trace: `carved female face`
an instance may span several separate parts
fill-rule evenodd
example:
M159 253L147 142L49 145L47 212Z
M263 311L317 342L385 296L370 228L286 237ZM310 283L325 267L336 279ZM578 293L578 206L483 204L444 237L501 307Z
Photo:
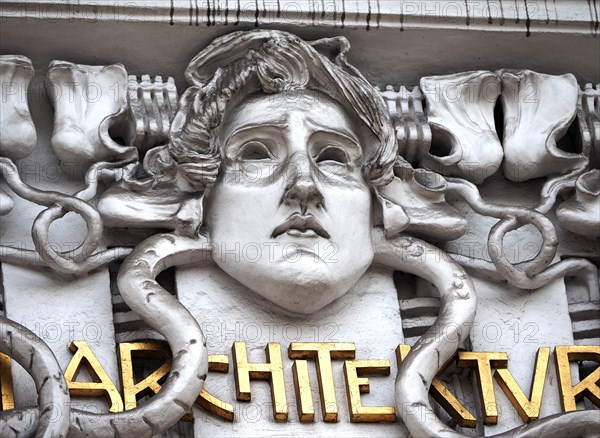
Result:
M223 167L218 181L210 191L205 218L214 247L213 258L224 271L263 297L294 313L308 314L320 309L346 293L359 279L371 263L373 256L370 190L361 171L363 160L360 138L350 119L341 106L323 94L303 92L298 94L253 95L227 113L219 130L223 159Z

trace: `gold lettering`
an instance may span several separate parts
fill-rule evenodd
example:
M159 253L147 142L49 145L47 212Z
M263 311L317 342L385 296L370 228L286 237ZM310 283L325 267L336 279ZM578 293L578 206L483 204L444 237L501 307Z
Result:
M234 408L232 404L222 401L204 389L203 388L195 403L207 411L233 423L234 419ZM228 373L229 369L229 359L227 355L221 354L210 354L208 357L208 367L209 371Z
M436 401L451 417L458 425L464 428L476 428L477 420L447 388L438 378L434 378L430 390L430 394ZM409 345L401 344L396 348L396 355L398 366L407 356L411 348ZM452 362L452 358L437 372L440 376Z
M0 353L0 382L1 404L1 410L9 410L14 409L14 393L12 376L11 369L11 358L4 354Z
M291 359L307 359L316 360L318 381L319 385L322 413L324 422L338 422L338 413L333 376L333 371L331 361L333 359L355 359L355 347L354 343L300 343L292 342L288 349L288 357Z
M295 360L292 367L295 391L296 396L299 420L304 423L313 422L314 420L314 407L310 382L308 371L308 364L306 360Z
M85 397L93 397L102 395L106 397L109 405L109 411L114 413L123 411L123 403L120 395L117 389L85 341L72 341L69 348L74 354L65 372L65 379L71 395ZM93 381L91 382L81 382L75 381L78 375L82 365L85 365Z
M559 386L563 411L570 412L576 410L576 401L584 397L589 397L587 398L600 408L600 387L597 383L600 382L600 366L596 368L593 372L573 387L570 366L570 361L582 361L586 360L593 361L600 363L600 346L557 346L555 349L555 357L558 374Z
M457 366L474 368L477 370L479 391L480 399L483 410L485 424L497 424L498 416L497 407L493 384L491 367L506 368L508 359L507 354L500 352L459 352Z
M538 419L541 407L541 403L548 366L550 352L550 348L546 347L540 347L537 353L533 378L530 391L530 399L527 398L509 370L506 368L495 369L494 378L522 419L525 423Z
M281 348L279 343L268 343L266 350L267 363L248 363L246 346L246 342L234 342L233 349L233 355L235 366L235 380L236 384L237 400L244 401L251 401L251 396L250 379L270 380L273 409L275 420L285 422L288 418L288 410L284 379Z
M376 422L396 422L395 408L390 406L363 406L361 400L361 393L369 393L370 389L368 378L362 376L371 374L376 375L389 376L390 372L390 364L389 360L353 360L344 362L344 375L345 375L349 409L351 422L355 423Z
M160 381L164 379L170 371L172 364L172 360L170 352L166 347L159 343L138 342L134 343L120 343L119 348L120 364L122 385L125 410L136 409L138 395L142 395L150 390L155 394L159 392L161 388ZM165 362L148 376L139 382L135 384L133 370L133 354L141 358L161 359Z
M171 352L166 345L159 343L123 343L119 344L120 364L125 405L126 410L137 408L137 395L150 390L156 394L161 388L162 381L170 371L172 364ZM219 399L203 389L196 400L196 404L208 411L228 421L234 421L234 410L232 405ZM133 373L133 355L143 358L163 359L164 363L156 370L142 381L135 383ZM227 373L229 369L228 355L208 355L209 371L223 372ZM190 410L182 419L186 421L191 421L193 416Z

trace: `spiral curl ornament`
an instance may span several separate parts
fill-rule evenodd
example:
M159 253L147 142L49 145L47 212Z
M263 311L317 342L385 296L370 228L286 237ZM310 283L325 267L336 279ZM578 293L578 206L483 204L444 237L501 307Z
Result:
M557 234L552 222L539 211L530 208L493 204L483 200L476 186L464 180L453 178L447 178L449 191L462 197L476 213L500 219L492 228L488 236L488 252L493 263L501 277L513 285L523 289L533 290L542 287L551 281L568 275L580 277L585 280L590 296L594 298L598 293L598 270L594 264L584 258L570 258L550 265L557 253L558 243ZM541 248L533 259L523 262L513 264L506 259L503 250L503 241L506 234L525 225L534 225L541 235L543 240Z
M132 251L128 248L113 248L109 250L95 252L100 244L103 231L103 222L97 210L87 202L94 197L97 191L99 179L104 173L113 175L119 172L121 167L129 163L131 159L121 161L113 163L103 162L95 164L89 168L86 174L86 188L72 196L57 192L39 190L23 182L19 176L16 165L9 159L0 157L0 172L5 179L9 187L20 197L36 204L48 207L39 214L34 221L32 229L32 235L36 251L6 246L0 246L0 261L9 263L39 266L46 266L63 273L78 275L89 272L127 255ZM87 233L83 243L77 248L71 251L60 253L51 247L48 241L48 231L52 222L65 216L69 212L74 212L81 216L86 223Z

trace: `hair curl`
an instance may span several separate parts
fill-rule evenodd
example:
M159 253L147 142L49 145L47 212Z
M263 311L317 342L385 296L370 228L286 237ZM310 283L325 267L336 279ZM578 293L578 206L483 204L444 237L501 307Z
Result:
M386 185L393 177L392 169L397 153L396 140L385 103L379 94L354 67L346 61L346 55L350 47L349 42L343 37L320 40L309 43L287 32L271 30L259 30L250 32L236 32L217 39L191 61L186 71L187 78L193 85L182 96L177 114L171 128L169 151L178 171L187 185L186 190L203 191L215 183L221 164L220 146L212 139L214 130L221 124L228 105L232 104L241 97L260 91L270 94L296 90L312 90L324 93L340 104L351 114L355 114L374 135L378 143L365 160L363 171L366 180L375 186ZM333 61L319 51L336 52Z

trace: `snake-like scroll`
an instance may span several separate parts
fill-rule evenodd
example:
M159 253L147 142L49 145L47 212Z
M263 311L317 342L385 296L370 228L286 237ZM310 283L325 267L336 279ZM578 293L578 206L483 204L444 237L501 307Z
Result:
M592 262L582 258L575 258L567 259L551 264L557 252L558 242L557 233L551 221L537 210L521 207L494 204L487 202L482 199L476 186L466 181L448 177L448 190L457 194L463 198L474 211L480 214L500 219L492 228L488 237L488 251L493 263L501 277L517 287L530 290L542 287L551 281L568 275L581 277L585 280L591 297L598 294L598 270ZM510 231L515 230L527 224L535 225L544 240L540 250L532 260L514 264L510 263L503 254L503 238Z
M111 163L103 162L91 166L86 175L86 186L83 190L72 196L57 192L39 190L23 182L19 176L17 168L12 160L0 157L0 173L5 179L10 188L20 197L36 204L48 207L40 213L33 223L32 235L36 251L4 246L0 246L0 261L10 263L47 266L63 273L79 275L92 271L130 253L130 248L114 248L107 250L95 252L101 242L103 230L103 222L97 210L91 205L87 201L95 196L98 184L98 179L102 172L111 172L125 165L127 161ZM74 212L78 214L86 221L87 233L83 243L74 250L62 253L55 251L48 243L48 233L51 223L69 212Z
M419 276L434 284L440 292L441 304L439 315L434 323L412 348L404 361L400 364L395 388L397 410L412 436L466 437L443 423L436 415L429 401L429 389L435 376L445 363L452 358L461 343L468 337L476 313L476 298L475 289L471 280L462 267L443 251L431 244L413 237L403 236L388 240L381 229L374 232L376 250L374 263ZM588 410L554 415L509 431L497 436L506 437L533 437L558 438L564 436L566 427L572 436L591 436L593 430L598 430L600 422L597 412Z
M96 414L74 409L63 418L70 419L68 434L69 438L88 437L150 437L174 425L191 407L202 389L208 370L208 356L205 339L199 324L184 306L154 280L161 271L173 266L206 261L209 253L209 245L204 237L193 239L170 234L160 234L152 237L141 243L124 262L118 276L119 289L127 305L149 325L165 337L173 353L173 365L168 377L160 392L146 404L136 409L120 413ZM47 404L61 402L60 394L55 391L51 394L40 393L40 408L39 421L32 422L32 428L37 425L38 432L47 430ZM10 436L12 425L19 421L19 416L36 414L35 409L22 411L11 411L0 428L0 436ZM0 348L12 356L14 351L29 347L3 333L0 343ZM33 376L62 376L60 368L49 370L32 368L28 359L23 362L17 354L16 358ZM42 356L47 358L50 351L41 340L40 351L49 350ZM42 436L64 436L64 430L52 434ZM9 321L5 327L10 327L13 323ZM28 431L22 431L24 436L28 436ZM30 362L37 367L38 361Z
M38 420L36 413L11 411L2 412L0 418L2 425L0 429L0 436L7 438L11 436L26 436L28 426L30 427L37 423L37 438L62 438L66 436L69 425L69 415L70 397L62 371L51 349L35 334L23 326L0 315L0 352L8 355L28 371L32 377L39 395L38 402L40 415Z

